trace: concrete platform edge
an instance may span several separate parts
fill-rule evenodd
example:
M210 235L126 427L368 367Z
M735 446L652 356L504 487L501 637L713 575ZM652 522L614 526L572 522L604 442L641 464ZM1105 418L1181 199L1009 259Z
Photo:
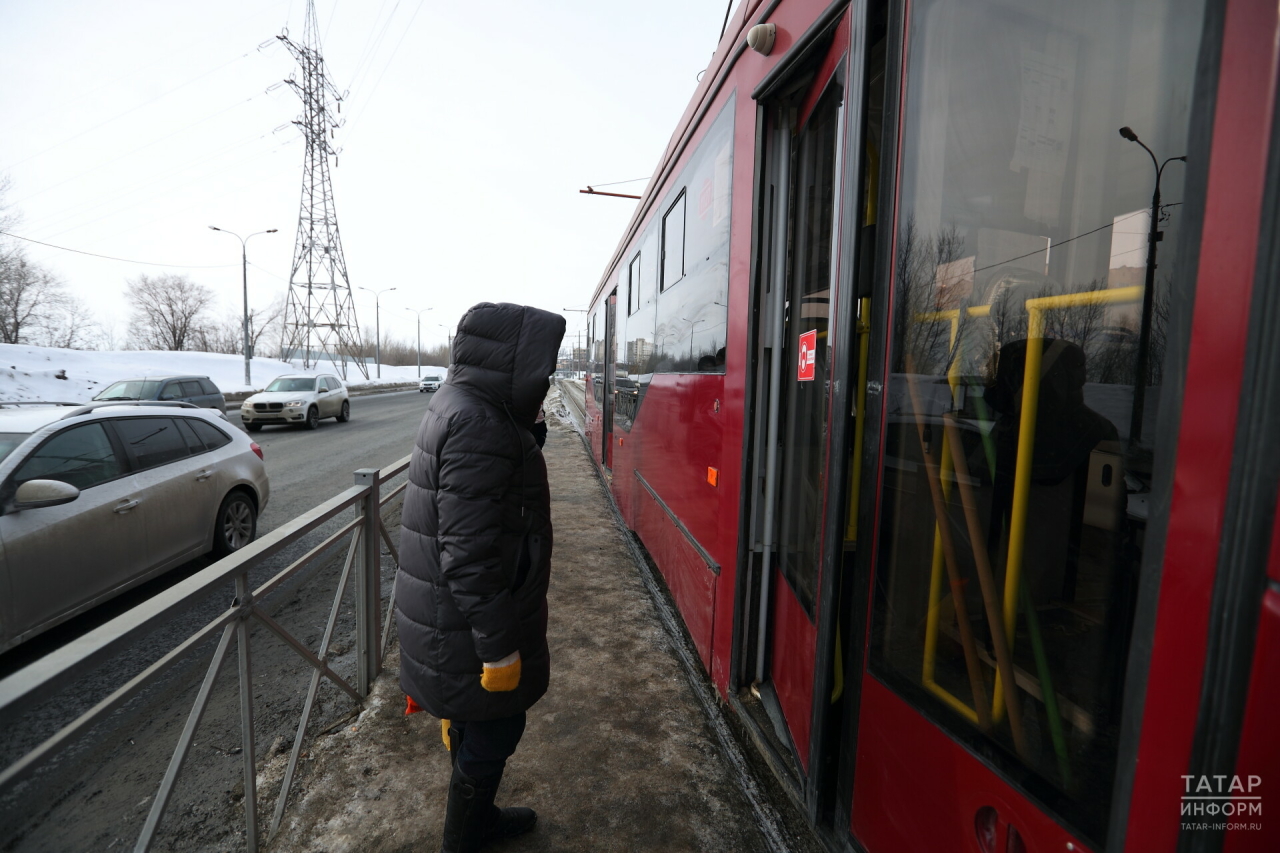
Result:
M657 614L670 641L696 699L739 788L751 805L756 824L771 853L792 853L792 846L788 843L785 822L763 789L740 745L729 728L715 693L686 638L670 602L652 573L649 563L623 520L597 467L592 465L595 475L604 488L614 523L619 527ZM580 427L577 431L591 459L591 449Z

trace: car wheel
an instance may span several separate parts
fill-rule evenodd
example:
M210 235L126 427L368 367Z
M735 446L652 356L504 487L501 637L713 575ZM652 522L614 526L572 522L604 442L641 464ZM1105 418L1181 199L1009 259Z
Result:
M313 406L309 408L305 422L305 427L309 430L314 430L318 428L320 421L319 415L317 407Z
M350 408L349 401L344 400L341 409L340 413L336 418L337 421L341 423L347 423L350 419Z
M244 491L233 491L225 497L218 511L215 521L215 531L213 553L216 557L222 557L238 550L253 541L256 536L256 510L250 497Z
M248 432L255 433L261 430L263 425L259 423L248 423L244 425Z

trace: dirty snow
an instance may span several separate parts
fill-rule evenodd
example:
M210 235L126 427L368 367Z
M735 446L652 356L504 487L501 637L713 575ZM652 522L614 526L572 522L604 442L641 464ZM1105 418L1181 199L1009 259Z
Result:
M252 387L244 384L243 356L197 352L139 351L82 351L0 343L0 401L46 401L79 402L88 400L116 380L149 376L185 374L208 376L224 394L261 390L276 376L292 373L338 373L328 361L304 370L300 359L292 363L266 358L254 358L251 363ZM352 364L348 370L348 386L355 387L417 382L417 366L382 366L380 379L374 378L375 368L370 366L371 379L366 380ZM421 371L445 375L445 368L424 365Z

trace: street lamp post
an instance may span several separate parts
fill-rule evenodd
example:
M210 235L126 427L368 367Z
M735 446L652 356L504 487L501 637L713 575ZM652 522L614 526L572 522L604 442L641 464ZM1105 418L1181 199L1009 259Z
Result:
M262 234L277 233L278 229L270 229L265 231L253 233L243 238L234 232L210 225L211 230L229 234L239 240L242 245L242 274L243 296L243 335L244 367L245 371L244 380L246 387L251 386L251 368L249 316L247 293L247 241L253 237Z
M409 311L417 315L417 376L421 380L421 313L432 310L435 306L423 309L418 309L406 308L405 310Z
M1186 162L1186 156L1172 157L1160 163L1150 148L1141 141L1131 128L1126 126L1119 129L1119 134L1125 139L1142 147L1151 158L1156 175L1151 205L1143 298L1141 312L1137 360L1130 428L1130 441L1136 444L1141 437L1149 356L1151 318L1153 307L1157 244L1164 236L1159 229L1159 212L1161 199L1160 184L1164 167L1174 161Z
M691 320L681 317L682 321L691 323L690 338L690 357L691 365L693 365L694 345L694 330L698 323L706 323L707 319L699 319Z
M562 308L563 312L581 313L588 314L590 313L589 309ZM571 361L577 368L581 368L581 361L579 357L579 353L576 349L571 360ZM581 339L581 333L579 333L579 343ZM576 373L581 371L575 371L575 379L576 377ZM582 348L579 346L578 351Z
M396 287L386 288L381 290L375 291L368 288L360 287L358 288L375 294L375 355L377 372L376 375L380 380L380 368L381 364L380 351L380 294L396 290Z
M450 366L452 365L452 340L453 336L451 331L452 327L446 325L441 323L437 323L436 326L442 329L446 332L447 350L447 356Z

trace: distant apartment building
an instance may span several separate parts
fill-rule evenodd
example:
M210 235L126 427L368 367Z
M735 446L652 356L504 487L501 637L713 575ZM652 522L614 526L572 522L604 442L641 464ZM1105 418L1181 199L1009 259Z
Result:
M635 365L641 365L648 361L653 354L654 348L652 343L642 338L627 342L626 349L626 360L628 364Z

